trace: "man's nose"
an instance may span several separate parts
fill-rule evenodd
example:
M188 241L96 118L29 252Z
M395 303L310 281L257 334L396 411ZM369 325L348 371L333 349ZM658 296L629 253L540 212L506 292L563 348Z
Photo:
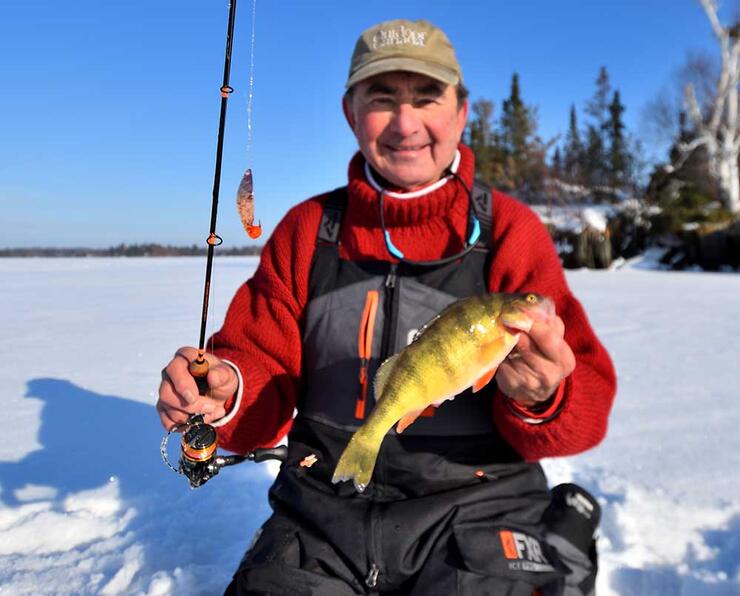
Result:
M410 136L417 132L420 125L420 121L414 107L410 104L404 102L399 105L394 112L390 125L393 132L401 136L406 137Z

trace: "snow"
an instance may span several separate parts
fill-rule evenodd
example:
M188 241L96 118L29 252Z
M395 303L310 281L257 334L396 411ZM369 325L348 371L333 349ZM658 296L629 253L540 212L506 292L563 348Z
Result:
M0 449L0 594L221 594L257 528L270 512L265 495L276 468L248 463L224 470L204 487L194 491L160 462L159 445L163 433L154 410L160 370L178 346L197 341L204 262L202 258L140 259L0 259L0 323L5 341L0 344L0 381L5 422ZM582 456L544 461L551 482L576 481L595 493L601 504L599 595L740 595L740 408L736 404L739 383L740 275L655 271L653 254L605 271L569 271L568 280L614 359L620 385L606 441ZM236 288L252 273L257 261L252 258L218 258L210 321L216 329Z
M532 205L531 207L539 216L543 223L552 225L559 230L579 233L587 226L603 233L606 229L609 218L614 216L624 205L619 206L607 204L574 204L572 205L557 205L553 206L541 205Z

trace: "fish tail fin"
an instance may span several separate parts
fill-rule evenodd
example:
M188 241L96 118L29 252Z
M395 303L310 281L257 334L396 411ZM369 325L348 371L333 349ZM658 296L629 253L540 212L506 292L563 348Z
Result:
M380 444L371 437L364 434L361 430L355 433L342 454L337 465L331 483L336 483L346 480L353 480L355 488L358 492L363 492L370 482L379 450Z

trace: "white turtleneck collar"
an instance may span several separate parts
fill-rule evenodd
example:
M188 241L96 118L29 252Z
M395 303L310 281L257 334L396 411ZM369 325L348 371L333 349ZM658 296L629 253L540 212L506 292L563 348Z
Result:
M457 149L449 170L452 173L427 186L417 190L409 192L400 192L388 191L381 187L374 177L369 163L365 161L364 169L366 178L369 184L378 192L384 192L385 196L398 199L410 199L420 197L435 191L445 185L453 176L457 172L461 159L460 151Z

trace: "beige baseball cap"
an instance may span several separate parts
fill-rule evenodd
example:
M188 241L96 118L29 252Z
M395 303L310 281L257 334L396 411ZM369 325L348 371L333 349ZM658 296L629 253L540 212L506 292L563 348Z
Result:
M348 89L360 81L379 74L392 71L406 71L422 74L452 85L462 82L462 73L453 48L445 34L439 29L426 20L413 21L400 19L384 22L369 28L363 32L357 42L352 56L346 88Z

